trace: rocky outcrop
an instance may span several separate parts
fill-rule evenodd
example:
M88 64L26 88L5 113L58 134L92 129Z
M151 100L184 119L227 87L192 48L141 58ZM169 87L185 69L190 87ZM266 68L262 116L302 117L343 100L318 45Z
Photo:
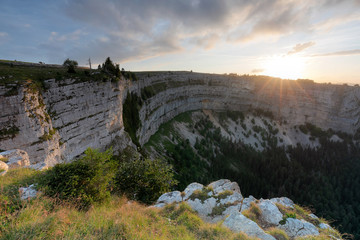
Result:
M298 219L288 218L285 224L284 225L280 225L279 228L284 230L288 235L288 236L293 238L311 235L319 235L319 232L317 228L312 224L302 219L300 220Z
M322 223L316 226L301 217L298 220L295 215L283 214L284 209L288 209L292 212L295 206L292 200L284 197L269 199L262 199L258 200L251 196L247 198L243 198L237 183L222 179L211 183L207 186L197 183L192 183L182 192L176 191L164 194L159 198L154 206L161 208L168 204L178 204L183 202L189 205L192 209L198 213L200 217L206 221L214 223L215 222L223 221L223 225L235 232L242 232L252 237L263 239L274 240L275 238L265 231L276 228L283 230L292 239L299 237L309 237L319 235L322 229L332 229L328 224ZM281 212L278 206L281 206Z
M0 153L0 158L6 158L7 160L7 164L9 168L9 169L13 169L21 167L25 167L30 165L29 157L27 153L27 152L24 151L19 149L14 149L12 150L11 150L3 152Z
M131 143L124 130L122 113L123 101L129 92L137 93L143 99L139 114L141 125L137 132L140 144L144 144L158 130L159 126L181 113L194 110L208 109L218 111L230 110L237 111L246 111L250 109L260 109L272 112L274 116L279 122L285 121L292 126L309 122L326 129L330 128L351 133L355 133L360 126L360 87L340 85L316 84L311 82L282 80L256 76L235 76L186 72L162 72L158 73L138 73L138 82L131 82L123 79L118 82L83 81L71 79L59 81L52 79L44 81L44 88L28 83L19 86L15 84L7 86L0 86L0 149L7 150L18 148L28 152L30 163L34 168L45 168L60 162L69 161L80 155L89 147L102 149L115 142L114 147L122 148ZM144 95L147 89L149 94Z
M275 240L275 238L268 234L264 232L264 230L259 227L255 222L245 217L245 216L238 212L233 212L230 216L226 218L223 224L223 225L227 227L234 232L242 232L252 237L261 238L259 239L268 240Z

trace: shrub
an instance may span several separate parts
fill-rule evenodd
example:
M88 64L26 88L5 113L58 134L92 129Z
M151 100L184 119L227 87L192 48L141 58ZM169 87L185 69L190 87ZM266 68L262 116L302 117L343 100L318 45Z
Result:
M250 208L244 211L243 210L243 215L252 220L258 223L262 213L260 208L255 202L251 202L250 204Z
M100 202L106 199L110 196L110 192L108 188L110 180L113 176L112 169L112 164L110 160L112 156L111 149L103 153L89 148L85 152L85 156L71 163L65 164L59 164L47 171L40 177L39 186L42 187L45 194L52 197L58 197L62 200L78 201L80 208L87 207L96 202Z
M76 73L75 69L78 65L78 62L74 60L71 60L68 58L64 61L63 66L67 68L67 72L70 73Z
M121 163L114 180L115 187L115 191L124 194L129 198L141 201L145 203L151 203L157 199L162 194L170 191L173 186L177 184L177 180L174 180L174 175L172 167L166 163L160 160L143 159L134 159L136 160L125 161Z

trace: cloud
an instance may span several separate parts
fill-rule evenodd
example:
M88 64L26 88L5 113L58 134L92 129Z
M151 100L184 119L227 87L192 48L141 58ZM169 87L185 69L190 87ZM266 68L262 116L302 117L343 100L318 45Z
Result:
M300 43L295 45L292 50L288 52L288 55L290 55L298 53L316 44L314 43L316 42L308 42L306 43L302 43L302 44Z
M360 55L360 49L354 49L352 50L340 51L327 53L312 55L314 57L333 56L339 56L356 55Z
M86 35L86 33L79 29L75 31L70 33L61 35L56 32L51 32L49 39L49 41L63 42L66 41L74 41L79 40L82 35Z
M276 38L297 32L309 32L314 31L314 18L317 13L314 9L321 10L332 9L338 6L349 6L359 0L349 1L328 0L318 1L294 1L272 0L257 1L245 0L229 0L225 1L211 0L155 0L151 1L145 0L106 0L102 1L94 0L76 0L72 1L66 1L63 10L74 22L83 24L96 33L92 39L82 46L68 51L79 55L92 53L100 59L105 55L116 55L112 58L116 61L126 61L130 59L144 59L194 48L212 49L219 43L227 41L236 44L253 40L265 41L269 38ZM77 35L73 33L63 35L54 35L50 40L61 42L72 38L75 39ZM302 51L306 46L299 45L294 51ZM335 17L330 14L325 20ZM345 20L339 19L340 22Z
M257 74L255 73L260 73L266 71L263 69L254 69L250 72Z
M3 38L8 36L8 33L4 32L0 32L0 38Z

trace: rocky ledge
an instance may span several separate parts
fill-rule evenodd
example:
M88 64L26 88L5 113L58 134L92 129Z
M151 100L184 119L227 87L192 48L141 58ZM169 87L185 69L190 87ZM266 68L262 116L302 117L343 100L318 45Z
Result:
M295 204L291 199L284 197L268 199L257 199L252 196L245 198L242 195L238 184L227 179L223 179L211 183L207 186L197 183L190 183L183 192L175 191L163 194L159 198L154 206L160 208L170 204L187 204L202 217L205 221L214 223L222 221L222 225L227 227L234 232L242 232L252 237L268 240L281 239L277 236L282 233L287 239L306 238L313 236L326 235L330 239L340 239L339 233L327 224L323 222L315 215L308 211L303 209Z

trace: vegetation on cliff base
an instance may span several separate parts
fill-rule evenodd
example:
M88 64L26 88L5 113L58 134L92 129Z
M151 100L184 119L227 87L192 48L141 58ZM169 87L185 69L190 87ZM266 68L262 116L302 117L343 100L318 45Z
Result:
M133 142L134 143L138 146L140 146L136 133L137 133L137 131L141 125L139 114L139 111L143 103L141 99L141 98L138 97L136 93L128 92L125 100L123 104L123 119L125 131L129 134Z

